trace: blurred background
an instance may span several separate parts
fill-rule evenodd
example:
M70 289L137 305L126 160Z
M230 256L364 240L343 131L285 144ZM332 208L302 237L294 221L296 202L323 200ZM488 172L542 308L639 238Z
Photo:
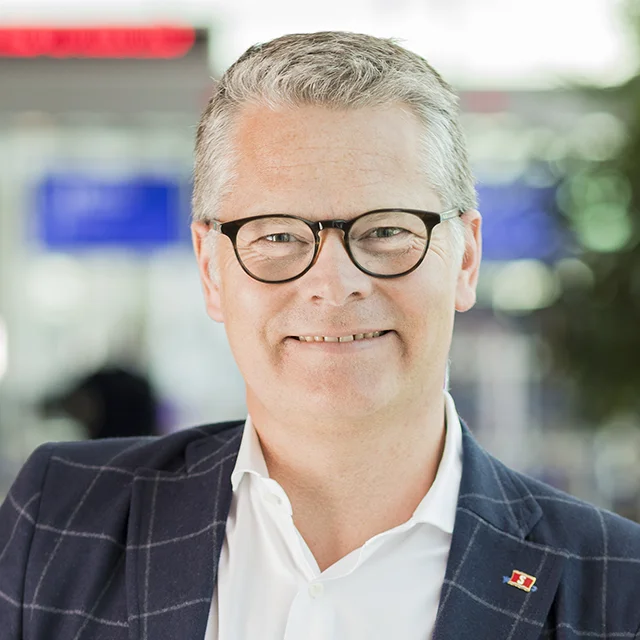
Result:
M188 234L190 177L195 125L216 77L249 45L287 32L344 29L397 38L429 60L459 91L484 219L484 259L477 308L458 317L452 356L451 387L460 412L486 447L509 464L583 498L640 521L640 9L638 0L483 0L327 0L317 5L286 0L259 3L254 0L2 0L0 7L0 499L29 453L43 441L168 432L201 423L244 417L243 386L221 328L206 317Z

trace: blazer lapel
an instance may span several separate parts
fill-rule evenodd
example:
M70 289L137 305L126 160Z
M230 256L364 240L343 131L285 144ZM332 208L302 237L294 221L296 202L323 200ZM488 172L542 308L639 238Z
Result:
M531 540L527 537L543 514L539 505L517 475L487 454L476 442L463 424L463 472L452 543L433 638L437 640L472 637L476 640L530 640L540 637L557 589L564 564L564 557L552 547ZM508 583L519 581L514 571L527 574L537 579L529 592Z
M126 568L130 631L130 640L173 640L177 638L204 638L232 494L230 479L240 444L242 424L235 424L225 430L195 441L186 447L186 468L178 472L138 469L134 480L128 531Z

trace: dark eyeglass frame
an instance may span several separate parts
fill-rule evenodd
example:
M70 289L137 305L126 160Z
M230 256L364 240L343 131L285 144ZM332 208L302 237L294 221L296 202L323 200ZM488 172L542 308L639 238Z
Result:
M433 229L442 222L461 216L464 212L457 207L440 213L415 209L395 208L385 208L368 211L349 220L330 220L312 221L294 215L282 214L267 214L223 222L213 219L206 222L213 230L228 237L232 243L235 254L242 269L253 279L263 283L274 284L286 283L298 279L308 272L314 265L318 258L321 242L319 232L326 229L338 229L343 231L343 242L346 251L353 264L361 271L369 276L384 279L397 278L408 274L418 268L423 261L429 248ZM253 221L267 218L280 218L298 220L305 223L313 233L315 242L313 256L308 266L300 273L295 276L280 280L266 280L258 277L249 271L244 264L239 254L237 246L237 236L242 226ZM416 264L409 269L398 274L384 275L371 272L358 263L352 253L349 241L349 232L353 225L363 217L371 214L398 212L412 214L421 219L425 226L427 233L427 241L422 255Z

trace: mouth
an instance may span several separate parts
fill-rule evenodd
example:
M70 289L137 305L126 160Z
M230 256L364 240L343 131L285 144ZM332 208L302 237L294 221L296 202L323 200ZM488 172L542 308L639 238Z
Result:
M390 330L378 330L376 331L343 335L339 336L311 335L290 336L290 338L304 342L315 342L338 343L353 342L377 338L390 333Z

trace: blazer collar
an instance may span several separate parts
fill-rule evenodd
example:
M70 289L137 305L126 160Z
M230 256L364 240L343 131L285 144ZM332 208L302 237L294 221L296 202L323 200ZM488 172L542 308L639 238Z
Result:
M465 423L461 421L463 433L463 471L458 499L458 510L468 510L497 529L521 539L525 538L542 516L542 510L527 487L517 475L492 456L478 444Z
M237 456L242 430L242 421L200 428L206 437L191 442L186 448L184 470L168 472L145 468L137 469L134 478L127 536L126 573L130 640L173 640L177 638L204 638L231 500L231 473Z

